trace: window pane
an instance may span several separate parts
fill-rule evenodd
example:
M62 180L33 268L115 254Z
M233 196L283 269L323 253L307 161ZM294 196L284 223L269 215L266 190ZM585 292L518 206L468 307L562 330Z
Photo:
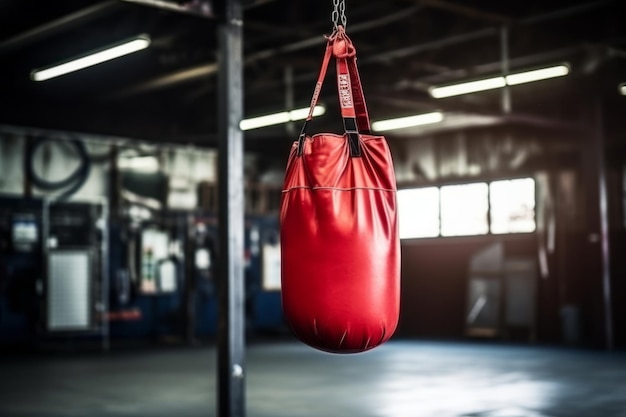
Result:
M488 187L486 183L476 183L463 185L445 186L441 188L441 232L442 236L452 236L475 235L486 234L488 230Z
M398 202L399 230L401 239L425 237L435 237L439 235L439 193L437 187L399 190L397 194Z
M490 184L491 224L491 232L495 234L531 232L535 231L535 181L531 178L513 180L497 181Z

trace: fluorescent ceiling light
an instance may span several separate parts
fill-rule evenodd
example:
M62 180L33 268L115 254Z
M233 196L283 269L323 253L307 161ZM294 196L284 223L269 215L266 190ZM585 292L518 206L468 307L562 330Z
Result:
M504 77L495 77L492 78L446 86L430 88L430 94L435 98L442 98L459 95L505 87L506 82Z
M507 85L515 85L557 77L564 76L570 73L568 65L559 65L551 67L511 74L507 76L500 76L474 81L455 84L446 86L432 87L429 91L432 97L437 98L442 98L482 91L504 87Z
M246 119L242 120L240 123L240 130L249 130L267 126L290 122L291 121L304 120L308 115L309 109L308 107L289 111L282 112ZM319 116L325 113L325 106L316 106L314 109L313 116Z
M159 162L157 158L153 156L135 156L137 157L120 158L118 162L118 167L122 169L146 173L154 173L158 172L159 168Z
M621 84L619 87L619 90L621 94L622 95L626 96L626 82L625 84Z
M565 65L561 65L552 67L535 70L509 75L505 78L508 85L515 85L547 79L552 78L564 76L569 74L569 67Z
M433 112L429 113L405 117L374 122L372 124L372 129L375 131L385 131L405 128L436 123L443 121L443 114L440 112Z
M31 79L35 81L43 81L92 66L110 60L132 53L145 49L150 45L150 38L146 35L141 35L137 37L125 42L91 54L57 65L42 69L33 70L31 73Z
M414 137L431 133L442 132L453 130L464 129L474 127L481 127L494 126L503 122L502 118L498 116L490 116L468 113L444 112L442 122L405 128L394 131L394 136Z

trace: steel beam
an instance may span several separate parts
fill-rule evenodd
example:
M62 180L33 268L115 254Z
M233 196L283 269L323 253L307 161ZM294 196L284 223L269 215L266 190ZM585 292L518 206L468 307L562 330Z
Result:
M502 70L502 60L497 61L464 68L450 70L417 79L413 84L415 88L421 88L435 84L445 82L455 78L460 78L498 72ZM509 58L508 63L508 68L522 67L543 64L547 62L556 64L567 60L571 55L579 53L584 50L583 46L574 45L569 47L513 58Z
M423 52L460 44L500 34L500 27L489 27L484 29L448 37L432 41L388 51L370 57L360 62L383 62L415 55ZM189 81L217 73L217 68L214 63L208 63L181 70L161 76L129 89L111 95L107 98L117 99L155 89L169 87L175 84ZM523 19L514 24L523 26L559 19L582 13L612 3L616 0L601 0L586 3ZM274 57L281 54L290 53L325 43L325 39L319 35L312 38L257 52L246 58L245 65ZM350 33L352 34L388 24L409 16L422 9L417 6L370 21L350 26Z
M205 18L213 18L215 17L211 1L198 1L176 2L161 0L122 0L122 1L144 5L164 10L181 13L192 15Z
M474 18L481 19L497 23L506 24L512 24L514 20L507 16L495 13L484 11L473 7L469 7L464 5L443 0L419 0L419 3L431 7L449 11L455 13Z
M209 63L195 66L169 73L152 79L133 87L106 96L106 100L113 99L118 99L156 89L170 87L179 83L192 81L197 79L216 74L218 70L216 63ZM322 36L317 36L307 39L257 52L252 54L246 58L244 64L248 65L283 54L294 52L318 45L326 44L326 39ZM414 6L398 12L371 21L353 25L349 28L351 34L386 25L405 18L420 10L421 6Z
M582 3L572 5L568 7L530 17L522 20L521 24L535 24L564 18L584 13L617 2L617 0L597 0L593 1Z
M50 36L61 31L68 30L71 26L83 23L91 19L94 19L115 10L119 3L114 0L108 0L77 11L34 28L1 42L0 43L0 52L17 49L25 45Z
M173 12L195 15L195 16L212 19L217 17L213 6L214 0L190 0L186 2L182 1L154 0L120 0L126 2L139 4ZM251 9L277 0L253 0L251 1L247 1L244 7L246 9Z
M239 127L243 114L243 16L241 0L224 0L223 21L220 22L218 30L218 110L219 209L219 265L220 271L218 281L219 304L218 333L218 406L217 414L221 417L245 417L245 326L244 303L244 208L243 135Z

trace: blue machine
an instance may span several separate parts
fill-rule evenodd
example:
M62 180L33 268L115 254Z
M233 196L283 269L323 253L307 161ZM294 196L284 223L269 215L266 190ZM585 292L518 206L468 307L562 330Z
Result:
M43 278L42 235L42 200L27 200L8 198L0 198L0 344L5 345L21 344L28 343L35 338L42 319L40 310L41 298L37 291L37 283Z
M286 327L282 311L280 288L280 258L275 256L280 255L280 247L278 219L274 216L249 218L246 230L246 253L250 255L246 270L246 292L249 303L248 307L250 324L253 331L265 333L283 332Z
M102 262L105 237L99 226L104 212L99 203L80 203L5 196L0 198L0 345L16 347L36 344L66 338L98 338L104 341L106 333L102 318L106 288Z
M132 224L124 217L108 221L108 286L108 309L105 313L111 341L130 339L156 341L165 339L182 340L192 338L213 340L217 333L218 321L217 266L219 259L216 215L205 213L170 212L160 215L159 222ZM45 330L45 281L43 240L44 240L43 200L0 197L0 346L11 344L37 344ZM245 291L246 327L249 334L277 334L287 329L282 313L280 291L279 225L277 216L247 216L245 224ZM151 290L141 283L147 267L160 270L155 276L161 279ZM158 256L157 249L149 260L144 252L147 236L154 240L149 245L167 245L167 254ZM86 239L86 234L68 227L55 233L61 239ZM64 210L80 209L79 205L65 203ZM152 267L145 262L154 261ZM75 338L88 337L76 334Z
M211 214L193 214L193 224L189 223L189 213L169 213L170 224L177 225L166 232L179 240L183 249L182 257L176 260L177 285L174 292L143 293L137 282L133 282L133 273L125 273L133 262L129 262L129 256L136 256L134 261L135 267L142 264L141 257L136 255L136 250L128 250L129 245L139 245L137 237L129 236L130 231L121 226L112 226L110 234L110 253L111 307L112 317L110 328L112 338L147 338L184 337L186 325L193 324L193 338L212 340L217 335L218 318L217 267L218 259L217 218ZM246 297L245 301L247 328L248 333L272 334L282 332L287 328L283 318L279 288L264 285L264 249L267 245L276 248L278 243L278 220L276 216L248 216L245 222L245 253L246 257L245 280ZM273 282L281 279L273 276ZM184 266L191 261L192 267Z
M182 254L170 253L170 243L183 242L186 233L176 221L167 221L165 227L147 223L131 227L127 224L113 223L110 228L109 269L110 290L109 305L109 322L111 339L149 339L156 340L168 337L182 337L182 332L185 280L184 261ZM161 252L149 265L142 248L146 246L146 231L153 231L155 236L162 236ZM146 276L147 268L154 272L166 262L170 265L168 282L157 282L158 274ZM154 279L155 284L150 287L145 286L147 278Z
M268 289L264 282L263 272L264 268L264 246L278 244L279 235L278 220L276 216L247 216L245 224L245 254L246 258L245 279L245 290L246 328L249 333L275 333L284 331L286 326L283 316L279 289L274 287ZM197 219L201 236L197 250L207 249L210 255L210 268L196 268L197 277L196 308L196 330L199 336L214 336L217 331L217 297L215 265L217 261L217 226L215 217L209 216ZM202 254L198 260L202 264Z

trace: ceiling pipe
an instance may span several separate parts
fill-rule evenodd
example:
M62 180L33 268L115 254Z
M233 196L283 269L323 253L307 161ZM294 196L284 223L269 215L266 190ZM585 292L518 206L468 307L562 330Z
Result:
M360 60L361 63L382 62L414 55L422 52L467 42L490 36L500 35L501 27L492 27L403 48L389 51ZM216 70L215 63L198 65L185 70L175 72L149 81L136 87L125 90L107 97L104 99L121 98L159 88L167 87L177 83L191 81L197 78L215 74ZM518 25L530 25L558 19L581 13L615 2L616 0L599 0L577 5L523 19L517 22ZM281 54L293 52L324 43L326 40L320 36L312 38L279 47L266 50L255 53L246 58L244 64L247 65L264 59L268 59ZM355 33L385 25L405 18L423 7L417 6L374 20L350 26L350 33ZM161 79L172 79L177 81L164 83Z
M556 131L569 132L576 132L582 135L587 134L590 128L588 124L580 121L562 120L527 114L516 113L514 114L503 115L502 118L503 122L514 123L539 128L551 129Z
M108 96L104 100L121 98L151 90L166 87L184 81L191 81L197 78L213 75L217 72L217 66L216 63L204 64L178 71L153 79L139 85ZM311 47L317 45L323 44L327 41L322 35L311 38L286 45L261 51L250 55L244 60L244 66L285 53L293 52ZM399 20L406 18L422 8L419 6L414 6L409 8L372 21L351 25L350 29L350 33L356 33L392 23Z
M394 85L388 87L387 92L391 90L396 91L410 89L425 91L433 84L439 83L451 78L458 78L489 73L494 73L501 70L501 60L469 68L444 71L438 74L422 78L415 81L400 81ZM584 50L584 47L575 46L537 54L520 57L509 60L509 66L514 67L530 66L552 60L557 61L563 60L575 53ZM401 100L394 102L388 98L385 100L374 92L367 96L372 99L382 101L400 108L408 106L412 108L416 105L426 108L432 107L433 103L429 96L428 101ZM283 79L261 83L247 84L246 93L254 95L268 89L281 88L284 84ZM203 88L193 91L188 97L188 102L192 102L214 90L213 84L208 84ZM293 77L293 83L298 84L315 80L319 74L314 72L300 74Z
M178 2L163 0L120 0L125 2L138 4L163 10L191 15L206 18L213 19L217 17L212 0L190 0L186 2L178 1ZM243 6L244 11L245 10L260 6L277 0L254 0Z
M579 14L616 2L618 0L598 0L589 2L577 4L561 9L531 17L522 20L521 23L527 25L536 24L559 19Z
M298 51L309 47L326 43L326 38L319 36L315 37L283 46L262 51L252 54L246 58L245 63L250 64L265 59L271 58L280 54ZM405 19L422 8L419 6L416 6L367 22L356 24L350 26L350 34L356 33L393 23L399 20Z
M94 5L77 11L39 26L12 37L0 43L0 52L4 52L18 48L37 41L41 39L66 30L70 27L96 18L113 11L121 4L116 0L112 0L99 3Z
M434 84L440 83L454 79L502 71L502 61L496 61L467 68L451 70L428 76L419 79L410 84L411 86L420 90L424 90ZM573 54L584 51L585 47L581 45L579 46L573 46L545 52L514 58L509 58L508 63L508 68L516 68L530 66L551 61L560 61L565 59Z
M444 71L412 81L400 80L391 88L395 91L407 89L411 88L416 90L425 91L433 84L441 83L453 78L460 78L501 71L502 61L496 61L467 68L450 70ZM578 52L584 51L584 46L574 46L546 52L514 58L509 60L509 66L516 68L530 66L549 61L561 61ZM248 86L248 90L258 93L264 89L280 87L283 83L282 81L273 81L257 85L253 84ZM308 82L315 79L318 75L318 72L301 73L294 77L294 83ZM365 65L376 60L367 59L363 60L359 59L360 65Z
M277 40L284 40L286 34L290 39L296 35L305 38L319 36L319 33L328 29L329 25L328 17L326 17L315 21L309 22L304 26L300 28L298 24L291 25L284 27L269 23L263 24L257 21L248 19L246 21L246 28L250 28L255 30L259 30L260 33L252 38L247 39L246 43L248 50L261 49L254 46L259 45L265 45L273 43ZM365 3L359 4L357 8L351 8L350 13L351 21L357 21L359 17L365 14L378 11L380 6L375 3Z
M514 20L506 16L500 14L488 12L478 9L454 3L444 0L417 0L422 4L430 7L465 15L465 16L488 20L503 25L516 24ZM582 13L604 5L609 4L617 0L600 0L576 5L532 17L525 19L518 23L525 24L534 24Z
M122 2L139 3L167 9L173 11L183 11L191 14L206 13L206 11L197 5L193 7L189 4L186 6L164 1L154 0L108 0L71 13L14 36L4 41L0 42L0 52L4 52L16 49L57 33L68 30L71 27L102 16L115 10L121 7ZM245 6L244 9L251 9L277 0L255 0ZM204 17L213 17L212 14Z
M164 76L158 77L146 82L106 96L104 100L118 99L138 94L155 89L164 88L186 81L211 76L217 73L218 67L216 62L211 64L197 66L168 74Z
M504 15L485 11L478 9L450 2L446 0L417 0L421 4L431 7L456 13L471 17L487 20L503 25L515 24L516 21ZM516 23L527 24L534 24L582 13L604 5L609 4L617 0L599 0L590 2L583 3L524 19Z
M460 78L498 72L502 70L502 61L496 61L467 68L450 70L443 70L438 73L415 80L400 80L394 84L389 86L387 91L394 91L410 89L425 91L434 84L442 83L454 78ZM574 46L545 52L509 59L509 67L516 68L531 66L551 61L560 62L575 54L585 50L585 46ZM265 90L280 88L284 85L283 79L264 82L259 82L246 85L246 93L257 94ZM293 83L298 84L315 80L319 74L315 72L307 72L293 77ZM190 102L214 90L213 83L203 88L196 90L188 96ZM432 106L432 102L426 101L421 101L422 106ZM409 103L417 104L413 100L409 100L404 104L398 106L403 107ZM360 65L367 65L370 61L363 62L359 59Z
M163 10L181 13L206 18L215 18L215 15L211 1L193 0L185 2L174 2L162 0L120 0L125 2L138 4Z
M408 47L401 48L389 51L372 56L365 59L360 59L361 62L384 62L399 58L402 58L423 52L470 41L494 35L500 32L498 28L487 28L472 32L453 36Z
M369 61L386 61L394 59L406 57L430 50L437 49L442 47L454 45L480 39L486 37L500 35L501 27L491 27L464 34L456 35L438 40L398 49L386 52L367 59ZM604 6L617 0L601 0L582 4L526 18L516 22L516 24L522 26L535 24L558 19L585 12L595 8Z
M430 7L448 11L464 15L470 17L486 20L500 24L509 24L513 23L513 19L503 15L485 11L471 7L443 0L418 0L420 4Z

